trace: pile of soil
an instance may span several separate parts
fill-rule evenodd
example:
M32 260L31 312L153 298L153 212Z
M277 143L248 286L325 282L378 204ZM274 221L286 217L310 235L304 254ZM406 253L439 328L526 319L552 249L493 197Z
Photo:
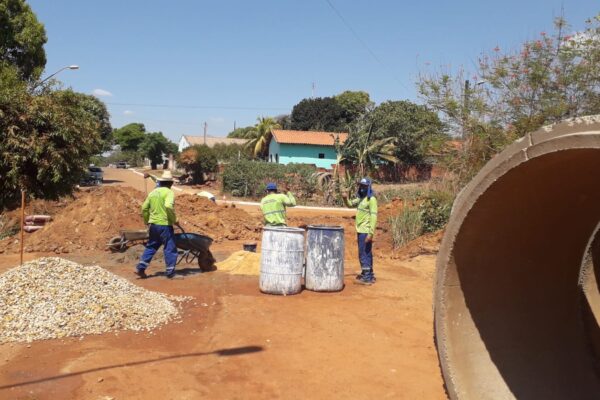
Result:
M140 209L145 196L140 191L126 187L103 186L86 191L76 193L73 198L67 198L55 203L33 203L27 207L27 214L49 214L54 219L41 230L25 235L25 252L53 252L57 254L79 251L107 250L106 245L111 238L119 235L120 230L141 230L145 229ZM261 220L232 205L220 206L203 197L184 194L176 196L175 208L180 222L186 231L208 235L218 242L224 240L256 240L260 238ZM19 234L0 241L0 253L19 251ZM4 218L19 224L17 209Z
M196 195L183 194L176 197L176 209L180 223L186 231L208 235L218 242L225 240L256 240L260 239L262 227L261 221L258 217L250 215L245 211L235 207L235 205L218 205L207 199Z
M141 192L130 188L100 187L93 190L77 193L72 201L67 199L62 206L48 212L54 219L39 231L25 235L25 252L43 252L66 253L84 250L106 250L106 245L110 238L119 234L120 229L145 229L140 212L143 196ZM0 241L0 252L8 252L19 251L18 236ZM28 207L27 212L31 213Z

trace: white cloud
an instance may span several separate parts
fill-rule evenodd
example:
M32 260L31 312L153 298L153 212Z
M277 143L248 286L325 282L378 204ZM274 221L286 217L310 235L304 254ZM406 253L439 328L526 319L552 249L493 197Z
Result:
M113 94L107 90L101 89L97 88L99 89L94 89L92 92L92 94L98 97L109 97L113 96Z
M134 112L130 110L126 110L122 113L125 115L130 115L134 114Z

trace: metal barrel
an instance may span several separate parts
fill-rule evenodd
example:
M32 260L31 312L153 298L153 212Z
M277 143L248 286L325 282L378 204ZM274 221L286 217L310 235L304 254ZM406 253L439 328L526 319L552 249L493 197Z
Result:
M305 285L306 289L317 291L339 291L343 289L344 285L344 228L339 226L309 225L307 233L307 249L306 264Z
M260 264L261 268L260 272L259 285L261 292L271 294L285 295L296 294L300 292L302 287L302 276L304 260L304 229L287 227L264 227L262 239Z

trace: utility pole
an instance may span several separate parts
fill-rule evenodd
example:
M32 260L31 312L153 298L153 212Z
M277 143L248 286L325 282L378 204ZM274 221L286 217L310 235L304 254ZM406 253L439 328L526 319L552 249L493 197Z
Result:
M236 129L236 121L234 120L233 130L235 131Z
M206 143L207 135L207 124L208 123L204 122L204 143L206 146L207 141Z
M314 98L315 96L316 87L316 83L314 82L312 82L311 98Z

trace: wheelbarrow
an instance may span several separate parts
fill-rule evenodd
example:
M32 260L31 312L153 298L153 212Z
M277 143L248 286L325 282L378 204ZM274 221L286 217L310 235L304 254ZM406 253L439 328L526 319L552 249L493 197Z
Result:
M197 261L200 268L204 271L209 271L213 269L215 261L209 249L213 241L213 239L208 236L194 233L187 233L180 227L182 233L175 234L175 244L179 251L179 257L176 264L179 264L183 259L188 264Z
M213 241L209 236L193 233L186 233L181 226L177 227L183 232L175 234L175 243L178 250L178 258L176 264L180 264L184 259L186 263L197 262L200 268L204 271L212 270L216 261L213 257L209 249ZM121 230L119 236L112 237L109 241L106 247L115 252L124 252L129 244L141 241L147 241L149 237L148 230Z
M145 241L149 238L149 234L147 230L121 230L119 236L116 236L110 239L107 245L109 249L115 252L122 252L126 250L128 244L141 241Z

